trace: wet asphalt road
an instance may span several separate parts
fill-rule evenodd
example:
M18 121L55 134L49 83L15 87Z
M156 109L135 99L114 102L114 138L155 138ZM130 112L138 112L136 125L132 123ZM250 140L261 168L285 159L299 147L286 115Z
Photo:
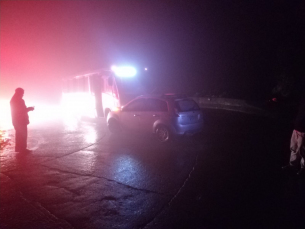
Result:
M158 144L151 136L127 133L117 136L110 134L103 119L96 122L86 122L74 123L71 119L67 122L56 121L41 125L29 125L29 147L35 150L27 155L13 152L14 144L1 152L1 187L0 228L303 228L305 216L304 199L305 188L304 179L282 173L279 168L289 160L289 143L292 127L289 122L278 121L252 115L221 110L205 110L206 125L202 134L191 138L176 139L173 143L165 145Z

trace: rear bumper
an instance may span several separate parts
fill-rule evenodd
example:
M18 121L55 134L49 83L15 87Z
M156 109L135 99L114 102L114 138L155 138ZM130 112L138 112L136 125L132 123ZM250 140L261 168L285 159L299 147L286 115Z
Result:
M186 135L190 134L190 135L198 133L202 131L203 129L203 122L199 123L189 124L185 125L177 124L174 126L174 134L179 135Z

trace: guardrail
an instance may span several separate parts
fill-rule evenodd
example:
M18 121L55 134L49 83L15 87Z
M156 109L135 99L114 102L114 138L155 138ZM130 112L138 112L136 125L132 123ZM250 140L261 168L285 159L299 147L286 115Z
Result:
M205 108L222 109L236 111L245 113L261 115L266 116L272 116L272 114L268 111L260 107L259 106L259 102L257 106L253 105L253 101L252 103L250 103L245 100L234 99L226 98L203 97L193 97L193 99L197 102L200 107L201 108Z

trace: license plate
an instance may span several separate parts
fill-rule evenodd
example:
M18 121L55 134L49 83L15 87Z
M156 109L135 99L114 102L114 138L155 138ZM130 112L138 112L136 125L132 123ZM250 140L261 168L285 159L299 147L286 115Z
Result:
M188 118L190 119L188 120L192 121L196 120L196 117L194 116Z

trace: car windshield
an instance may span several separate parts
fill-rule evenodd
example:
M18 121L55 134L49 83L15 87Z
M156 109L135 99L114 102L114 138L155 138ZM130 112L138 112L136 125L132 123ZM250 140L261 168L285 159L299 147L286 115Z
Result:
M194 100L190 99L182 99L184 100L179 100L175 101L175 107L179 112L183 112L190 111L200 110L199 106L197 104Z

